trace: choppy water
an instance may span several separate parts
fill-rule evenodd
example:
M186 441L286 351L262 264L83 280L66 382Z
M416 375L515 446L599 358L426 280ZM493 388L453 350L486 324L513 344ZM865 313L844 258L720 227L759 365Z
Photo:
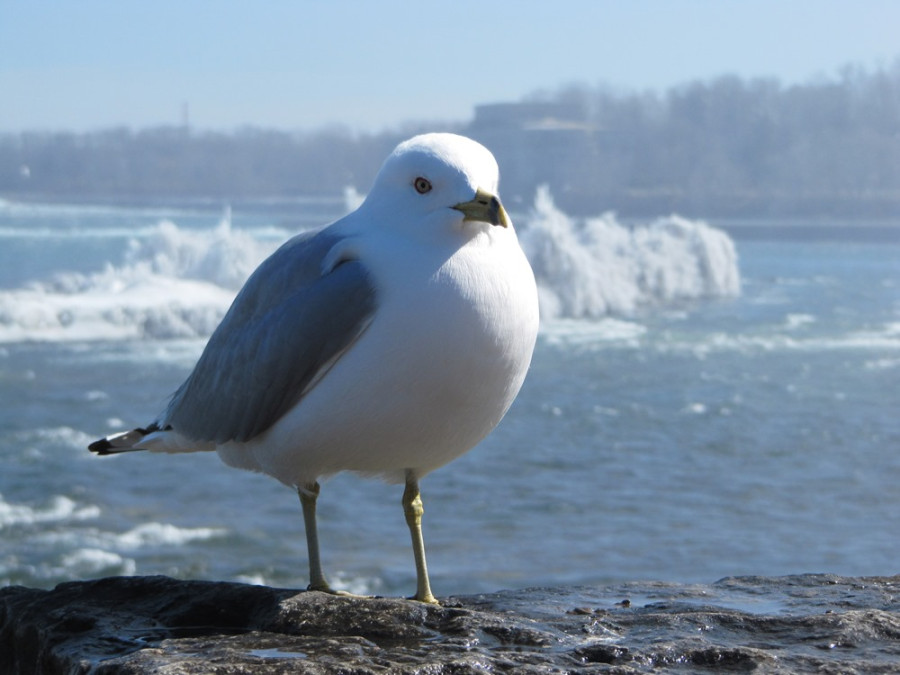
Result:
M542 280L545 321L529 379L505 421L480 447L422 481L430 572L438 595L566 584L608 584L643 579L704 584L729 575L774 575L822 572L850 575L884 575L898 572L900 513L900 229L793 228L794 237L773 242L768 229L727 223L735 238L689 220L667 219L649 228L627 228L610 216L578 224L545 202L517 219ZM47 587L64 580L115 574L161 574L297 586L306 585L305 543L297 496L271 479L227 468L213 455L92 457L84 447L100 434L149 421L189 370L245 274L276 244L298 228L339 215L341 204L324 202L279 209L235 209L230 225L208 208L169 210L0 206L0 582ZM352 590L392 594L411 593L415 578L398 488L343 475L324 485L319 504L323 561L334 582Z

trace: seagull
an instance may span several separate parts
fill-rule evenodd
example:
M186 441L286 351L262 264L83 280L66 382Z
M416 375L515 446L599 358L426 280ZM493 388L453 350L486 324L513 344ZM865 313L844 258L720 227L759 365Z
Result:
M398 145L384 163L360 208L314 234L301 234L287 241L259 266L243 286L191 372L164 409L149 425L96 440L88 449L101 456L140 450L169 453L215 451L227 465L267 474L297 490L301 502L308 549L310 589L334 593L321 568L315 508L321 480L345 470L405 485L402 504L412 541L417 580L415 600L437 604L429 583L421 525L423 511L419 479L470 450L495 428L519 392L531 360L539 324L535 278L497 191L499 176L497 161L485 147L466 137L445 133L418 135Z

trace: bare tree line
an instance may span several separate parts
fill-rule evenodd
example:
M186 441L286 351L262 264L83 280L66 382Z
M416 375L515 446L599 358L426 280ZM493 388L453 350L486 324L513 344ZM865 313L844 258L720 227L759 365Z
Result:
M775 80L747 80L730 76L706 82L693 82L661 92L622 92L603 87L574 86L534 95L518 103L479 107L472 122L443 129L469 134L493 149L501 165L505 199L527 206L539 184L548 184L561 207L580 214L612 209L624 214L646 215L672 211L699 216L834 216L897 217L900 213L900 59L891 66L873 71L847 66L838 76L787 87ZM248 128L226 133L171 127L141 130L113 129L83 134L26 132L0 136L0 194L17 198L108 201L210 198L220 200L337 195L348 185L365 192L385 155L400 139L429 126L421 124L377 134L357 134L338 128L299 133Z

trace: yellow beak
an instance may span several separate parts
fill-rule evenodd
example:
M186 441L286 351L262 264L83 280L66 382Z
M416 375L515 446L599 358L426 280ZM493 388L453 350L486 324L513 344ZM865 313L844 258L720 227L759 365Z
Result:
M494 195L479 188L471 201L461 203L452 207L464 214L464 221L471 221L484 222L505 227L510 226L510 220L500 200Z

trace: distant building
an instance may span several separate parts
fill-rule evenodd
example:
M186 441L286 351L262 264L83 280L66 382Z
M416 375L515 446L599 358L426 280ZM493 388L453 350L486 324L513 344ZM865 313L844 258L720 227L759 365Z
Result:
M526 208L531 205L536 188L542 184L550 185L554 196L565 199L567 193L581 193L585 186L578 181L597 162L597 144L598 132L590 123L586 109L576 104L549 102L524 102L520 103L497 103L476 106L474 118L466 132L490 149L495 155L501 168L501 191L510 207L514 209Z

